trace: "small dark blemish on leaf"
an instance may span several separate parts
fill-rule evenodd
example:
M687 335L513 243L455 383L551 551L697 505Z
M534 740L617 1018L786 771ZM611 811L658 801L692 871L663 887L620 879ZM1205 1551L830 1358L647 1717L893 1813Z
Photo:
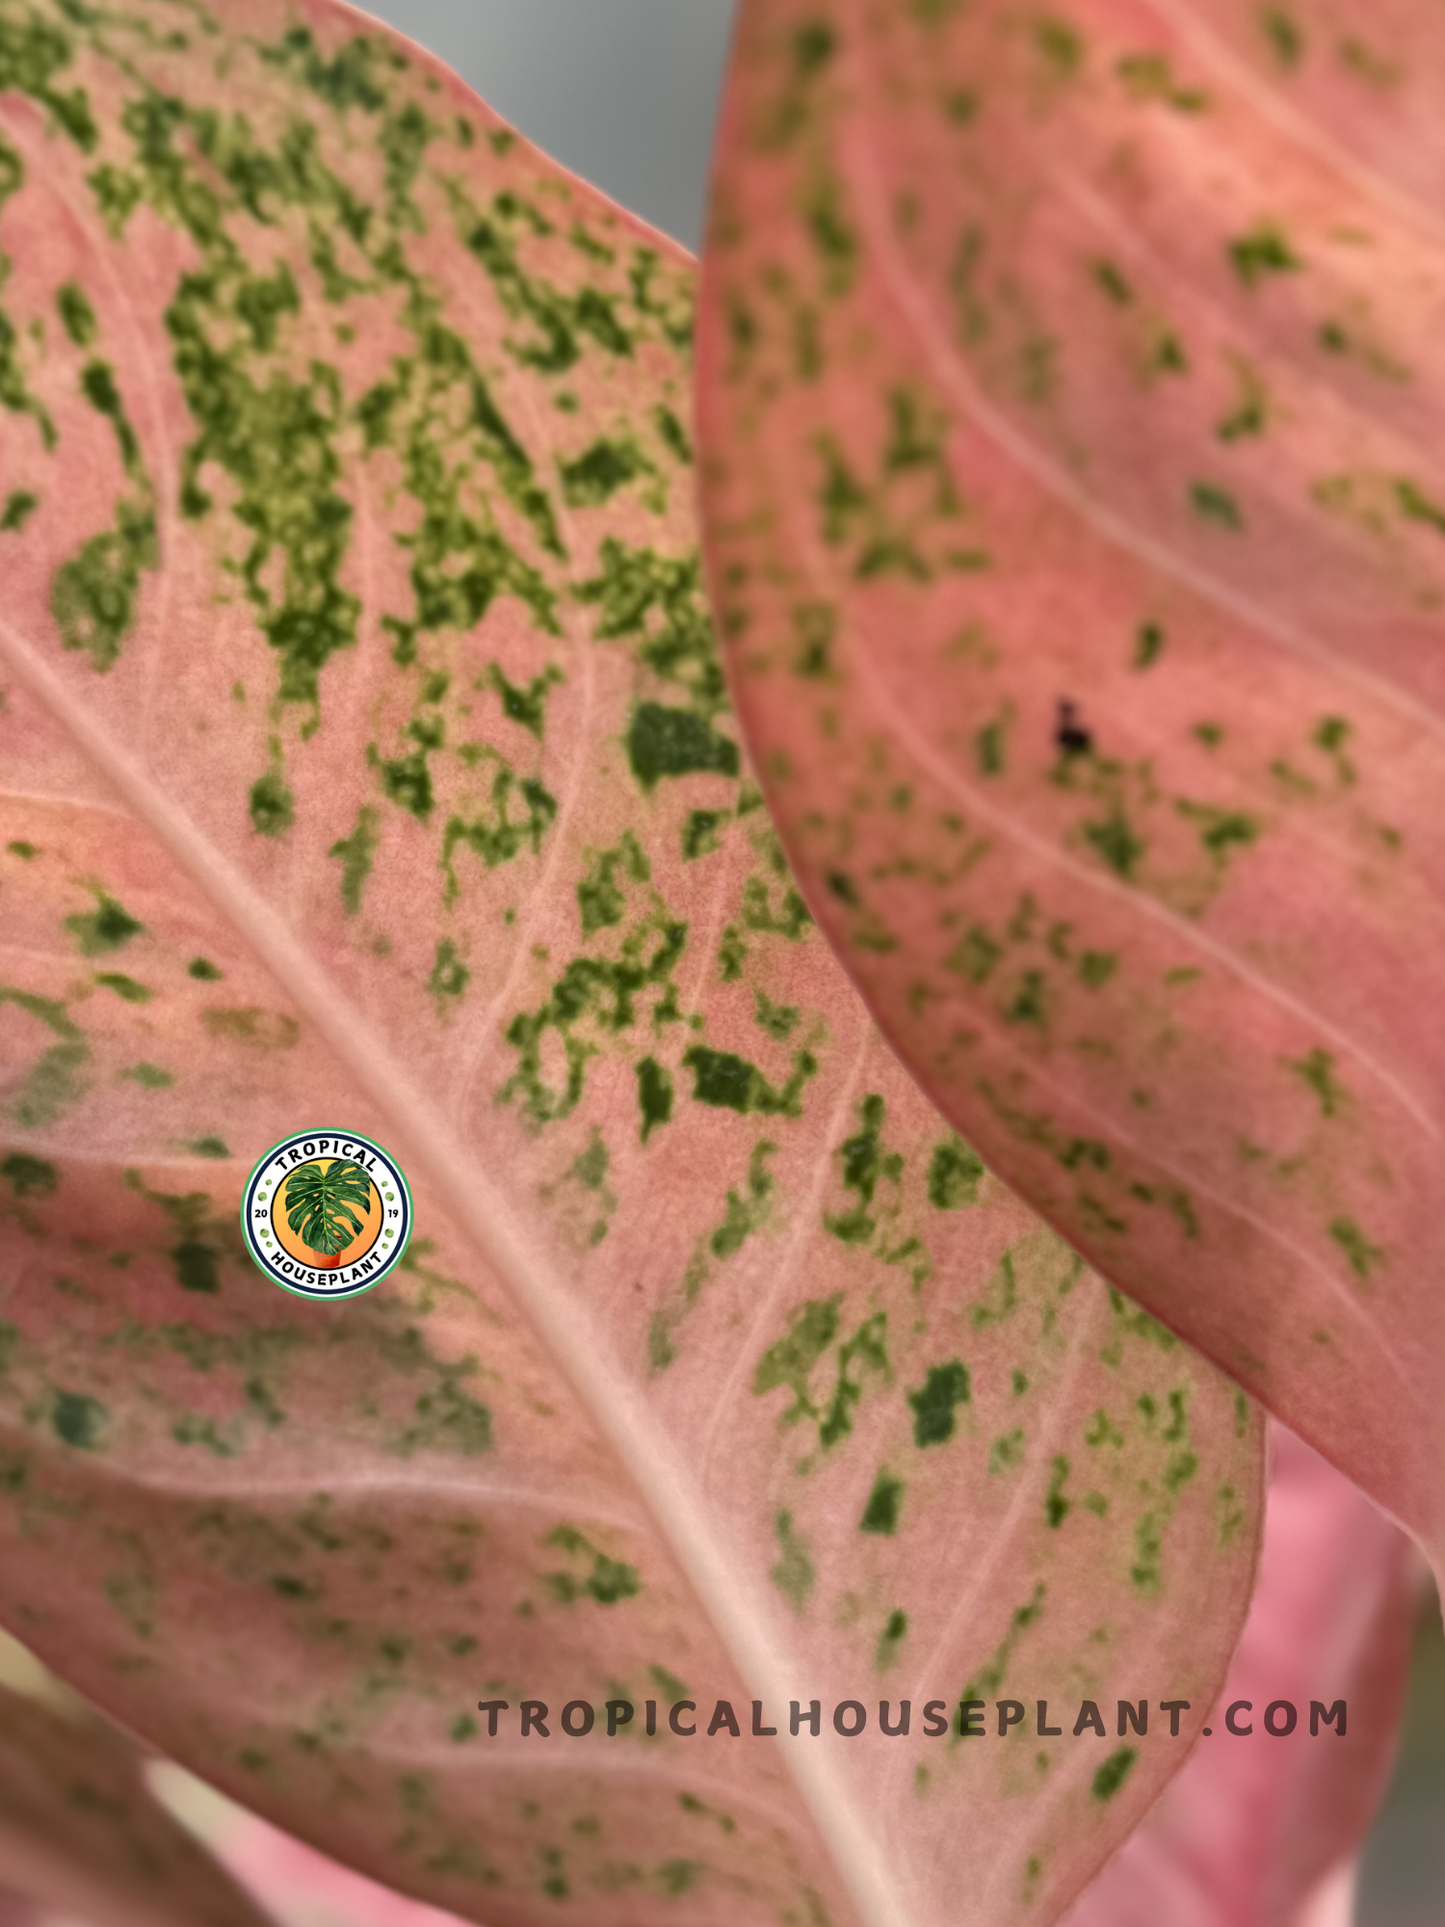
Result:
M279 770L270 770L253 784L249 796L249 811L253 829L261 834L275 838L289 829L294 819L294 797Z
M1092 1786L1093 1797L1100 1802L1107 1802L1118 1792L1128 1775L1137 1757L1137 1748L1125 1746L1117 1749L1095 1773Z
M97 907L94 912L72 916L64 919L65 927L76 936L82 956L88 957L106 953L121 948L134 937L144 932L144 926L128 914L120 904L101 890L96 890Z
M52 1195L58 1187L59 1179L55 1166L46 1160L15 1151L0 1162L0 1176L8 1181L14 1194L20 1198L40 1198Z
M636 1067L639 1109L641 1114L640 1140L645 1145L653 1129L669 1122L672 1116L673 1102L673 1081L666 1069L650 1056L640 1061Z
M1057 720L1055 732L1055 745L1066 756L1085 755L1093 750L1092 735L1079 719L1076 705L1071 699L1059 698L1057 706Z
M98 1447L109 1420L108 1410L102 1403L88 1395L56 1390L51 1416L53 1429L58 1437L70 1446L83 1450L93 1450Z
M867 1533L891 1536L896 1532L904 1487L903 1482L884 1470L880 1470L860 1520L859 1529Z

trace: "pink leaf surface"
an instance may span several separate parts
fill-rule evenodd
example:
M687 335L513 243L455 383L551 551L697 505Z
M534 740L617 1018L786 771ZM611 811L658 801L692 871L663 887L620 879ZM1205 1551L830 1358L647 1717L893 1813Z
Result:
M1359 1491L1293 1435L1271 1427L1271 1473L1259 1580L1228 1681L1209 1717L1210 1732L1158 1804L1067 1919L1073 1927L1305 1927L1306 1909L1338 1907L1333 1891L1351 1886L1352 1862L1373 1820L1393 1762L1421 1596L1421 1562L1413 1546ZM1311 1735L1312 1701L1346 1704L1345 1735L1321 1720ZM1292 1703L1298 1720L1291 1733L1269 1734L1266 1713L1280 1700ZM1234 1723L1253 1728L1245 1737L1228 1734L1224 1716L1241 1701ZM1289 1722L1282 1709L1272 1716L1276 1728Z
M597 1923L1046 1921L1060 1914L1177 1768L1225 1674L1252 1586L1261 1445L1250 1403L1205 1361L1100 1282L993 1178L914 1089L812 927L738 749L698 582L688 416L691 263L530 150L433 63L337 7L151 4L121 16L5 5L4 181L5 445L0 1006L5 1224L0 1395L0 1614L49 1664L173 1758L366 1874L492 1927L551 1920L564 1898ZM249 1166L286 1131L330 1125L372 1134L407 1164L420 1228L405 1265L368 1296L326 1305L276 1291L241 1252L235 1213ZM1032 1705L1188 1700L1179 1736L1035 1738ZM1008 1740L924 1735L924 1700L1030 1703ZM631 1727L566 1738L563 1705L634 1702ZM910 1737L879 1733L880 1697L914 1703ZM866 1706L867 1732L842 1739L828 1715L845 1698ZM822 1704L821 1734L789 1736L789 1700ZM521 1699L547 1701L550 1738L520 1737ZM697 1736L669 1732L668 1703L698 1702ZM510 1702L494 1738L478 1701Z
M61 1914L96 1927L265 1927L269 1916L260 1911L152 1796L135 1750L118 1734L83 1709L62 1713L0 1686L0 1921L16 1923Z
M1441 615L1445 482L1438 455L1445 264L1432 214L1361 161L1387 111L1340 115L1333 135L1264 85L1187 9L1098 0L1047 8L757 0L745 6L723 127L703 318L699 395L711 565L743 719L800 884L906 1064L999 1173L1117 1282L1215 1358L1418 1536L1440 1568L1445 1547L1445 1297L1438 1291L1444 1037L1433 992L1440 937ZM1364 39L1386 60L1391 12L1359 9Z
M151 1775L161 1798L264 1908L276 1927L456 1927L458 1917L405 1897L369 1879L215 1794L167 1762L154 1764Z

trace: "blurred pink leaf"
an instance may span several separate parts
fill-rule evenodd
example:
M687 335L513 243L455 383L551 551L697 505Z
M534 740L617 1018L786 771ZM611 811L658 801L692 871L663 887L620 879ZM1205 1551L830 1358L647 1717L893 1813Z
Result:
M1346 1862L1316 1888L1292 1922L1290 1927L1355 1927L1355 1888L1358 1875L1358 1863Z
M1259 1581L1228 1682L1210 1716L1210 1731L1160 1801L1067 1919L1071 1927L1323 1927L1337 1915L1348 1921L1354 1861L1384 1792L1396 1750L1414 1632L1422 1602L1421 1561L1408 1540L1354 1487L1292 1434L1271 1427L1271 1474ZM1291 1704L1298 1722L1288 1734L1270 1735L1265 1714L1276 1700ZM1313 1713L1312 1701L1327 1709L1343 1701L1345 1732ZM1227 1733L1224 1715L1243 1700L1234 1723L1253 1728L1246 1737ZM1284 1727L1290 1716L1281 1708L1272 1723Z
M1225 50L1254 71L1271 114L1295 119L1296 137L1315 146L1330 145L1334 165L1366 170L1372 194L1395 192L1412 219L1432 221L1445 175L1445 25L1435 10L1414 0L1380 0L1366 9L1355 0L1284 0L1262 7L1245 0L1195 0L1191 32L1212 37L1216 59Z
M746 729L800 885L905 1063L992 1166L1116 1282L1211 1355L1445 1561L1445 1296L1439 1291L1445 1030L1438 1015L1443 700L1445 265L1433 214L1359 165L1391 109L1362 107L1330 136L1244 69L1195 13L1100 0L1037 7L947 0L745 0L721 140L702 325L701 437L713 579ZM1374 62L1416 71L1391 22L1420 22L1421 72L1433 39L1420 8L1331 12ZM1253 35L1291 33L1289 7L1252 14ZM1330 81L1382 100L1379 74Z
M277 1927L456 1927L457 1917L405 1897L369 1879L204 1788L204 1807L196 1800L197 1784L165 1762L152 1768L152 1776L167 1803L266 1910Z
M3 977L4 1378L0 1378L0 1614L59 1672L174 1759L352 1866L491 1927L551 1920L561 1900L608 1924L954 1920L963 1885L992 1922L1054 1919L1149 1806L1217 1692L1247 1606L1258 1525L1259 1427L1243 1395L1096 1278L994 1180L913 1089L813 929L738 750L697 574L688 399L692 264L521 143L438 66L336 7L236 0L205 12L155 0L135 13L21 9L4 99L5 396ZM250 1165L286 1131L363 1129L406 1162L421 1228L405 1266L367 1297L329 1305L286 1296L244 1257L235 1216ZM1157 1717L1147 1740L924 1737L922 1702L984 1697L1189 1700L1178 1738ZM863 1737L788 1735L790 1699L867 1703ZM619 1734L564 1735L566 1703L636 1705ZM914 1701L911 1738L878 1732L881 1694ZM519 1736L521 1699L549 1703L549 1739ZM673 1736L667 1705L696 1700L699 1734ZM743 1730L706 1732L724 1698ZM510 1702L493 1738L480 1701Z
M258 1910L151 1795L135 1750L94 1716L82 1711L62 1713L0 1686L0 1920L7 1927L58 1913L85 1921L88 1927L265 1927L268 1916Z

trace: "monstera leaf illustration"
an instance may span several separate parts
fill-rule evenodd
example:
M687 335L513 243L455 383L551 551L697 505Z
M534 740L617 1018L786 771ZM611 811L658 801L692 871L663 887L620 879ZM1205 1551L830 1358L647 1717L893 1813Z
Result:
M349 1160L333 1160L328 1167L314 1160L298 1166L286 1183L286 1206L289 1225L310 1249L334 1257L363 1230L363 1222L350 1207L354 1206L364 1215L370 1206L371 1182L362 1167Z

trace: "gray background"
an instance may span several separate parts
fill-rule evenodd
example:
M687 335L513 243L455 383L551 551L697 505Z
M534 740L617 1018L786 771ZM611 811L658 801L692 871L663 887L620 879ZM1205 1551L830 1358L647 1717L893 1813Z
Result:
M379 0L370 10L440 55L503 115L556 158L695 250L699 246L711 136L728 47L734 0ZM1432 1602L1423 1619L1401 1756L1389 1796L1365 1854L1357 1927L1445 1927L1445 1650L1438 1607Z
M699 243L709 147L733 14L733 0L383 0L366 8L447 60L490 105L560 161L695 250Z

